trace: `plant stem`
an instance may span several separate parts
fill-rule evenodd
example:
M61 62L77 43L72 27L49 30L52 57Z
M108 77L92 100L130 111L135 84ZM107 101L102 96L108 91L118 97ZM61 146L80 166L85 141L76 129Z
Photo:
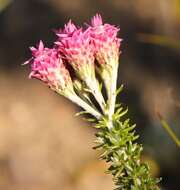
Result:
M158 117L160 118L161 123L163 127L167 132L172 139L176 144L178 147L179 149L180 147L180 141L174 132L166 121L165 121L160 113L158 113Z
M116 94L117 78L118 68L118 64L115 64L113 68L112 69L111 80L112 80L110 84L111 84L110 86L109 93L108 104L109 108L108 113L109 118L109 122L108 124L109 128L112 128L113 126L112 121L112 117L114 113L115 109L116 99Z
M98 120L102 117L101 113L99 113L96 109L92 108L89 104L82 100L79 96L75 95L70 95L72 96L68 97L71 101L75 103L81 107L86 111L98 119Z
M159 190L157 184L159 180L151 178L149 168L147 164L141 163L140 158L142 150L142 146L136 143L135 140L139 137L135 133L134 129L135 125L129 125L129 119L122 121L117 117L113 121L113 128L109 129L107 125L107 119L102 119L96 126L96 128L100 128L100 131L96 134L97 140L97 145L95 149L102 149L102 153L101 158L111 165L108 169L108 173L111 173L116 186L116 190Z
M101 92L100 91L99 85L97 80L95 78L90 81L86 81L86 83L90 90L92 94L93 95L100 106L101 109L104 114L105 112L105 102L104 97L103 97Z

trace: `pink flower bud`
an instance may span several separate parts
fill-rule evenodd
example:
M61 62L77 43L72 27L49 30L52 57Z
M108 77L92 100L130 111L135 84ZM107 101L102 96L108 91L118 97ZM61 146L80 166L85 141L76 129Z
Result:
M72 83L70 75L63 62L60 56L60 55L56 49L45 48L43 43L41 40L37 48L33 47L30 48L32 53L32 58L25 63L31 63L31 72L29 76L31 78L35 78L40 80L44 82L50 87L54 90L58 92L63 93L68 90L72 90L73 91Z

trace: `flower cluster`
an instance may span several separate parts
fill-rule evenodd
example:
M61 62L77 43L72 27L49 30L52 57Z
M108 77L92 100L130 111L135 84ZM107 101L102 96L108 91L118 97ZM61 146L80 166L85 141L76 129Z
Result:
M127 190L125 189L159 190L158 185L157 187L158 180L150 177L149 167L145 164L140 162L140 157L142 149L142 146L134 142L138 137L135 133L134 129L135 125L131 125L128 119L120 119L128 112L119 105L115 106L116 100L116 94L122 90L122 85L117 91L116 88L117 76L121 39L117 37L119 28L109 24L103 23L101 16L97 14L92 19L90 24L86 28L78 27L70 21L63 28L56 31L57 39L53 44L53 48L46 48L41 40L37 47L31 47L32 58L25 62L31 65L31 69L30 78L35 78L40 80L47 84L50 88L74 102L84 109L88 113L95 117L97 124L94 126L100 130L96 134L97 139L96 141L97 145L94 149L101 149L102 154L101 159L105 160L109 165L108 172L112 174L113 178L118 189ZM105 99L102 93L102 85L104 85L106 93Z
M78 95L77 89L74 81L78 81L83 85L86 90L86 94L91 93L94 97L99 105L101 113L111 116L113 115L108 113L108 108L113 107L114 112L114 101L111 101L112 97L111 94L115 94L115 89L110 86L116 86L117 73L114 78L113 74L117 72L117 68L119 55L120 40L117 36L119 29L113 25L107 24L103 24L101 16L97 14L97 15L93 17L90 24L85 29L81 27L76 26L71 20L65 25L63 29L56 30L57 39L54 43L53 48L45 48L41 40L37 48L31 47L32 58L26 62L31 64L31 69L30 78L37 78L44 82L55 91L67 97L75 102ZM97 110L90 100L87 96L81 96L81 101ZM105 84L107 90L108 100L106 101L103 96L101 90L101 83ZM103 81L101 82L96 78L96 72L100 71L99 73ZM71 76L75 76L72 80ZM85 108L87 112L86 105ZM79 98L78 103L79 105Z

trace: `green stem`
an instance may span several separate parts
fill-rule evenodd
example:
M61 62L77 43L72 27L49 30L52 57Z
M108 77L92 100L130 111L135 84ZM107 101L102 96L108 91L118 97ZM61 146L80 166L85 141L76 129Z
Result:
M161 123L163 127L167 132L169 135L179 148L180 148L180 141L174 132L169 125L158 112L158 115L160 119Z

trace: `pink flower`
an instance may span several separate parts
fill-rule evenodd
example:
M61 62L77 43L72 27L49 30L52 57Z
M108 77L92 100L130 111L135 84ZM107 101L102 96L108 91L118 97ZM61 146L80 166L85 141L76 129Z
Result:
M66 60L71 64L75 71L81 78L82 79L86 78L91 75L94 71L94 48L90 41L91 40L88 32L83 32L82 28L78 28L70 21L65 25L64 30L59 30L61 31L56 32L56 34L59 38L57 42L54 43L58 46L59 51L64 55Z
M59 92L64 92L66 88L67 89L72 89L72 83L70 75L63 62L57 50L53 48L53 49L48 48L44 47L44 45L42 41L40 41L38 46L37 48L33 47L30 48L32 53L32 58L25 63L31 63L31 72L29 76L31 78L35 78L40 80L44 82L50 87L56 91Z
M91 20L91 26L88 27L87 32L88 30L90 37L91 35L91 41L94 47L95 53L96 58L100 65L101 64L112 64L112 62L118 64L119 52L119 50L121 39L117 37L117 34L119 30L119 28L109 24L103 24L103 22L101 16L98 14L96 14Z
M67 61L73 68L79 78L84 81L89 90L95 97L102 109L103 111L105 108L105 104L104 99L100 91L99 83L98 82L95 75L95 68L94 63L95 59L94 54L94 47L92 43L91 42L91 38L89 34L89 31L83 31L82 28L77 28L71 21L65 26L64 30L60 30L60 31L56 33L59 38L57 42L55 43L58 47L59 50L64 56Z
M120 50L119 51L121 39L117 37L117 34L119 30L119 28L109 24L103 24L102 17L98 14L96 14L91 20L91 26L88 27L87 30L91 38L91 43L93 44L95 53L95 57L100 66L101 67L97 67L100 75L104 82L107 93L108 99L107 104L108 102L108 115L110 119L111 120L114 113L116 96L117 71L118 71L119 58ZM110 124L111 126L111 121Z

